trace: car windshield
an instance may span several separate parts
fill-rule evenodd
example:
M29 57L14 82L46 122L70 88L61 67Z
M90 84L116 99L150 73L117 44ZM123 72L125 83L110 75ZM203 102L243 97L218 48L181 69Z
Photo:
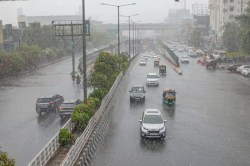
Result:
M133 87L131 91L131 92L136 93L144 92L144 88L142 87Z
M163 121L161 115L145 115L143 121L143 123L150 124L159 124L163 123Z
M64 103L60 106L65 107L74 107L76 105L73 103Z
M51 98L39 98L37 101L37 103L47 103L51 101Z
M157 78L157 75L147 75L147 78Z

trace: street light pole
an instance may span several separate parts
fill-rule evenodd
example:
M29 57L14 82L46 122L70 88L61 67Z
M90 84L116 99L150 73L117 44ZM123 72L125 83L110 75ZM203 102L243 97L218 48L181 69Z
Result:
M129 55L131 59L131 44L130 40L131 42L131 36L130 38L131 34L130 36L131 32L130 34L131 30L131 25L130 27L131 23L131 20L130 22L131 17L136 16L140 15L138 14L136 14L132 15L126 16L122 15L119 15L123 17L128 17L129 27Z
M133 58L135 55L135 23L133 21Z
M117 6L118 10L118 55L120 55L120 18L119 11L120 13L119 9L120 11L120 6Z
M103 3L100 4L110 6L117 7L118 9L118 55L120 55L120 24L119 26L120 22L120 17L119 19L120 16L119 14L120 10L119 12L121 6L122 7L131 5L135 5L136 3L127 4L123 5L115 5Z
M86 31L85 18L85 0L82 0L82 22L83 34L82 38L83 42L83 82L82 80L83 88L83 93L84 99L83 97L85 104L87 101L87 75L86 70L87 72L86 61L86 33L85 35Z

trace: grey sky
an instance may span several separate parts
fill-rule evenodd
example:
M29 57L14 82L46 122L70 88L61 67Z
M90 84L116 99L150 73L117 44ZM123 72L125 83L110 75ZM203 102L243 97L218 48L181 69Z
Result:
M164 18L167 17L169 9L176 8L181 8L183 0L179 3L174 2L174 0L85 0L86 4L86 17L90 16L94 19L101 20L107 23L117 23L117 8L108 6L104 6L99 3L107 3L116 5L132 3L135 2L136 4L135 6L131 6L121 7L120 14L124 15L128 15L135 14L139 13L140 15L133 19L143 22L163 22ZM81 5L81 0L28 0L30 1L2 2L0 0L0 20L3 20L3 24L11 23L17 25L17 8L23 8L23 13L29 16L52 15L70 15L77 14ZM209 0L186 0L188 10L191 9L192 4L196 3L201 4L207 4ZM125 18L121 18L121 21L125 21Z

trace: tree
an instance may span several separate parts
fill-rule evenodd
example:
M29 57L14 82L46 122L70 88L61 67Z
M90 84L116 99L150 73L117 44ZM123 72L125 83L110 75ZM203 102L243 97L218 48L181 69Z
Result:
M48 47L50 48L53 47L59 48L63 48L63 41L59 38L55 37L53 33L53 29L51 25L47 26L48 25L42 26L41 27L38 23L36 26L29 26L24 32L22 39L25 44L32 45L36 45L44 49Z
M5 152L1 151L1 148L0 150L0 166L14 166L15 164L15 160L8 157L8 154Z
M228 23L224 25L224 30L222 40L224 45L227 49L229 51L239 51L239 46L240 38L239 34L240 30L240 26L236 23L234 22L230 22L232 23Z
M240 47L245 53L249 54L250 52L250 46L249 48L250 42L250 1L248 1L248 7L246 11L247 12L235 18L239 22L241 30L240 31Z

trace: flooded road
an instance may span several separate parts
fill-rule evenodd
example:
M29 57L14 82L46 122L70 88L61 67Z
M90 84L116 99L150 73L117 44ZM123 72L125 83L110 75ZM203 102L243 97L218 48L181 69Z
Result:
M158 73L158 68L153 67L153 58L149 59L146 66L139 66L139 56L132 65L126 76L118 96L115 101L111 114L111 119L106 137L98 146L93 165L96 166L126 166L128 165L149 166L155 165L160 166L202 166L236 166L234 165L246 166L250 165L250 89L249 78L245 78L239 75L217 70L208 70L204 67L197 64L197 59L190 58L190 64L182 64L183 75L177 75L170 66L167 66L167 77L160 77L160 83L159 87L147 87L146 99L145 103L134 103L130 104L129 97L129 91L132 85L142 84L146 85L146 77L147 73L152 72ZM145 140L140 138L139 121L142 113L145 108L156 108L161 110L163 116L166 121L167 137L165 141L155 140ZM163 109L162 104L162 93L165 88L174 88L177 92L177 101L175 109ZM169 64L162 56L160 64Z

